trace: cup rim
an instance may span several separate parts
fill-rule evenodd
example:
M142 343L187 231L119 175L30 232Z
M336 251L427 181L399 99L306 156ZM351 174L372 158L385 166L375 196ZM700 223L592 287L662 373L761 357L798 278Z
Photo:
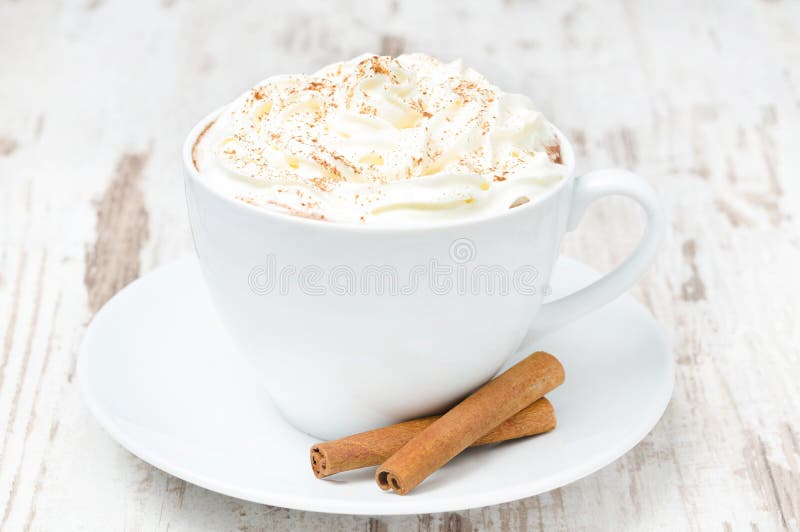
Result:
M574 179L575 161L573 145L562 131L548 121L548 125L552 128L558 138L562 157L567 170L564 179L554 187L527 203L492 215L424 225L395 226L359 224L309 218L267 209L236 200L224 194L206 182L194 164L193 150L198 138L225 109L227 104L208 114L193 126L183 144L182 155L185 175L201 187L235 209L279 222L308 226L316 229L348 232L377 234L386 233L424 233L439 230L470 227L495 220L518 217L544 203L570 184Z

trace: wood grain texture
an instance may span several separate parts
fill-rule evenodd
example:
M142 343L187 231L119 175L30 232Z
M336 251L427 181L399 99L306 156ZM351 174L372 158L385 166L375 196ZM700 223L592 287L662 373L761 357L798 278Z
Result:
M139 187L142 174L148 158L147 154L123 154L117 163L113 177L101 200L97 204L97 219L95 240L91 250L86 253L84 281L91 311L95 312L112 296L126 285L139 276L139 253L149 234L148 217L144 202L144 197Z
M36 0L0 2L0 467L0 530L438 530L798 530L800 526L800 321L798 317L800 246L797 207L800 203L800 2L762 0L639 2L633 0L545 2L530 0L436 2L383 0L278 4L172 0L56 2ZM309 70L366 51L423 51L446 58L460 57L506 89L525 93L575 141L579 171L610 166L628 167L651 180L668 208L671 230L657 263L633 291L668 332L678 364L675 394L662 421L642 443L615 463L578 482L543 495L501 505L455 513L375 518L307 513L247 503L201 489L156 470L120 448L99 427L83 405L73 376L78 347L88 322L104 301L140 274L192 251L184 204L178 148L194 121L268 74ZM563 251L605 271L622 259L639 238L637 209L623 199L606 199L591 208L578 231L567 236Z

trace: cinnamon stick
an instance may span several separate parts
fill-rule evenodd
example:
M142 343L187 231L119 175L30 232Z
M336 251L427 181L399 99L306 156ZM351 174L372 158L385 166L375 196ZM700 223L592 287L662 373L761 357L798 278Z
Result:
M380 488L404 495L408 493L426 478L482 436L559 385L564 381L564 369L556 358L546 352L535 352L479 389L414 437L380 466L376 469L376 481Z
M312 470L317 478L323 478L337 473L381 464L415 436L442 416L429 416L346 437L342 439L315 444L311 449L310 454ZM554 429L556 425L556 417L551 403L545 398L541 398L514 415L470 445L476 446L510 440L547 432Z

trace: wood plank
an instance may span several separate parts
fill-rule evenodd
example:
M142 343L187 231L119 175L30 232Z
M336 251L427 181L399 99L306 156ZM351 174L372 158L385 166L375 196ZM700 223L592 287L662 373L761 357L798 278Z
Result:
M55 5L47 2L0 2L0 263L0 526L7 530L85 529L393 530L714 529L797 530L800 525L800 389L800 324L798 320L800 241L796 211L800 198L800 96L800 3L741 0L726 2L536 2L519 0L449 3L378 1L351 5L318 0L279 8L260 3L153 1L129 4L93 0ZM418 50L451 59L459 56L505 88L525 93L575 141L579 170L619 165L639 172L657 187L670 213L670 233L659 260L634 291L670 334L678 366L675 394L663 420L641 444L613 465L562 489L512 503L454 513L377 518L315 514L247 503L209 492L162 473L124 451L101 430L82 403L74 376L77 350L87 323L104 301L142 273L192 251L185 214L178 148L196 119L268 74L308 70L369 50L393 54ZM601 270L611 269L634 246L640 231L638 212L623 199L607 199L590 209L579 231L567 237L563 250Z

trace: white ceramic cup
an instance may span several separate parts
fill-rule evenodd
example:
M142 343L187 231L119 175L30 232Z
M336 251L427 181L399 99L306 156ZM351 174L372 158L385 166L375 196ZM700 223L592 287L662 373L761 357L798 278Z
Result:
M187 203L195 246L210 295L223 323L286 419L298 428L317 437L331 439L442 410L492 377L514 352L535 350L536 337L608 302L628 289L642 274L655 255L664 230L663 214L654 190L642 179L624 170L600 170L574 178L574 153L569 141L559 132L562 156L568 169L568 177L540 198L492 217L424 227L386 227L318 221L264 210L225 196L207 184L192 163L192 148L198 136L217 116L214 112L192 128L183 149ZM592 284L559 300L541 304L563 235L576 227L588 203L609 195L624 195L641 204L646 215L646 228L638 248L618 268Z

